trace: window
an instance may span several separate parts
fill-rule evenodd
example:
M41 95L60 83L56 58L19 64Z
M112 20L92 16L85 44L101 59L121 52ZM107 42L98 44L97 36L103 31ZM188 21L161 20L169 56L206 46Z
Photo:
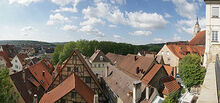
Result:
M39 81L42 83L40 84L44 84L44 80Z
M103 66L104 67L105 67L104 63Z
M75 59L77 58L75 54L73 57L73 60L77 60Z
M15 65L15 68L18 68L18 65Z
M90 77L86 77L85 80L86 83L91 83L91 78Z
M17 60L14 61L17 63Z
M78 67L74 67L74 72L78 72Z
M71 67L67 67L67 72L70 72L71 71Z
M162 50L161 54L163 55L164 53Z
M72 92L72 98L76 98L76 92Z
M214 18L218 18L219 16L219 7L212 7L212 17Z
M167 51L167 55L169 55L169 51Z
M98 64L99 69L100 68L100 64Z
M95 69L96 68L96 64L94 64Z
M212 41L215 41L213 42L218 41L218 31L212 31Z
M103 56L100 56L100 60L103 61Z

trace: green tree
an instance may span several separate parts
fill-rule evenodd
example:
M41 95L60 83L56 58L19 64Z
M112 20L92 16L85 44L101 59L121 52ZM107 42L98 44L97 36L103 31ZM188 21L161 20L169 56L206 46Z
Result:
M52 55L52 61L54 65L55 63L55 65L59 62L59 58L60 54L63 50L63 48L64 46L60 44L58 44L58 46L57 44L53 54Z
M197 55L192 55L188 54L190 55L186 55L181 61L179 65L179 71L180 77L183 81L184 85L189 89L193 86L197 86L203 83L203 82L205 75L206 69L200 66L201 62L201 57Z
M16 94L16 91L15 93L13 85L10 79L9 72L10 71L6 68L1 68L0 73L0 103L16 103L16 101L18 98L18 94Z
M62 63L70 56L72 52L76 47L76 43L74 42L69 42L65 44L63 48L63 51L60 53L59 58L59 62Z
M48 57L47 56L46 54L45 54L43 54L40 59L42 60Z
M179 90L174 92L173 92L169 94L166 98L163 103L178 103L178 99L180 96L180 91Z

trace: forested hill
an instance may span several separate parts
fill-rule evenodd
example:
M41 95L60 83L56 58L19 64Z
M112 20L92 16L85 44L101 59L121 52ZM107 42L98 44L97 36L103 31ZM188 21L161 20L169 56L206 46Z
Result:
M95 49L99 49L103 51L106 55L109 52L117 54L127 55L128 54L136 54L140 51L157 52L161 49L164 44L153 44L139 45L135 45L124 43L119 43L108 41L98 41L94 40L90 41L86 40L80 40L75 42L71 42L65 43L63 46L63 43L58 43L55 49L54 53L52 57L52 61L53 61L55 65L58 61L62 62L68 57L75 48L79 49L82 54L88 57L89 57L93 54Z
M46 42L39 41L25 40L0 40L0 45L6 45L4 44L15 45L54 45L54 44Z

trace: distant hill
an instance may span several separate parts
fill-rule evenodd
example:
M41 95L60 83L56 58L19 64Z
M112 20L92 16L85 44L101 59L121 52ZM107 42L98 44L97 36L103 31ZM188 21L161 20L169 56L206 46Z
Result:
M12 45L53 45L55 44L51 43L39 41L25 40L0 40L0 45L3 45L7 44Z

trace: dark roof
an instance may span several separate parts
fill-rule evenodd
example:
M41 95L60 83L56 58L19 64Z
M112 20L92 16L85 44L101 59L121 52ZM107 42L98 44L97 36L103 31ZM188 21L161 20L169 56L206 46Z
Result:
M46 91L52 82L52 77L48 70L48 66L45 65L43 60L34 65L29 67L30 71L36 79L43 87ZM45 73L43 77L43 72Z
M13 58L17 53L14 45L0 45L1 46L2 46L4 52L6 52L6 53L9 58Z
M22 71L18 72L11 75L10 76L14 84L21 96L25 102L26 103L32 103L33 101L34 94L38 94L37 95L39 99L43 96L44 92L44 88L40 85L39 84L35 78L29 70L30 69L25 69ZM23 75L23 71L26 71L24 72L25 74L25 81L24 83Z
M197 55L202 56L203 55L205 51L205 47L198 46L188 45L176 45L170 44L172 45L167 45L167 46L171 52L179 58L183 58L186 54L187 56L187 53L192 54L199 54Z
M17 56L22 65L25 65L26 63L25 58L28 58L28 55L26 54L18 54Z
M0 56L3 57L6 62L7 69L8 67L9 69L12 65L6 52L4 51L0 51Z
M78 76L73 73L71 74L73 75L71 75L55 88L50 91L49 92L44 94L39 103L53 103L60 99L74 89L78 93L84 98L87 103L93 103L94 95L94 93L91 88L88 87Z
M120 63L124 58L126 56L117 54L111 53L110 52L106 54L106 57L110 60L112 64L120 64Z
M189 43L189 44L194 45L205 45L206 37L206 30L202 31L196 34L197 35L193 37L193 38Z
M176 80L173 76L168 76L161 79L161 80L165 88L164 88L162 93L166 95L170 95L169 94L180 89L180 86Z
M96 50L92 56L91 56L89 60L91 63L94 62L110 62L110 61L101 50ZM101 55L103 58L103 60L100 60Z

